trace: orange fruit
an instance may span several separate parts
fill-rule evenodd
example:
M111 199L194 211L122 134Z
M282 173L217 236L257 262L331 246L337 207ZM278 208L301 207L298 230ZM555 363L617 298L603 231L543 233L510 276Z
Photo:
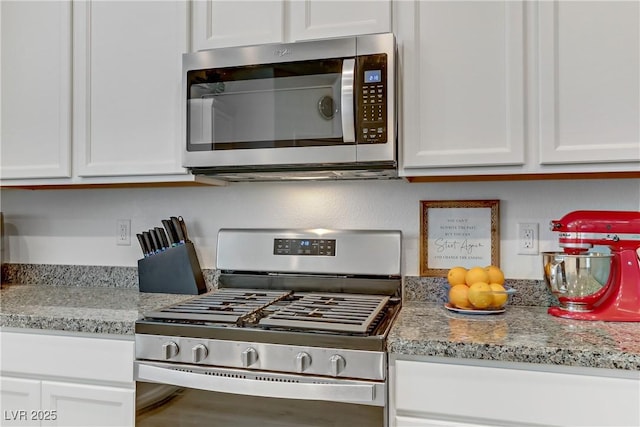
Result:
M489 283L489 275L487 271L482 267L476 266L468 270L465 276L465 283L469 286L475 283L480 282Z
M472 307L470 303L468 297L469 289L465 284L460 284L454 286L450 288L449 293L449 302L455 307L463 309L467 309Z
M504 284L505 279L504 274L500 268L496 266L492 265L490 265L486 267L485 268L489 276L488 283L496 283L501 285Z
M491 292L491 288L488 283L484 282L477 282L469 286L468 295L469 302L476 308L481 309L487 308L493 304L493 295Z
M448 283L449 281L450 286L453 286L461 284L465 284L465 277L467 272L466 268L457 266L452 268L448 271L447 277Z
M493 300L491 307L502 308L506 303L509 295L505 292L506 290L501 284L497 283L490 283L489 285L491 289L494 293L492 294Z

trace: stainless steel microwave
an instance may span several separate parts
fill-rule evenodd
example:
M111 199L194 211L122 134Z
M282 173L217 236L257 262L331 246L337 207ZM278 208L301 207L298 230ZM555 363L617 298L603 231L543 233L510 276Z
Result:
M397 163L396 118L396 50L394 34L386 33L315 41L215 49L183 55L184 148L182 165L196 174L206 174L233 181L293 179L385 178L396 177Z

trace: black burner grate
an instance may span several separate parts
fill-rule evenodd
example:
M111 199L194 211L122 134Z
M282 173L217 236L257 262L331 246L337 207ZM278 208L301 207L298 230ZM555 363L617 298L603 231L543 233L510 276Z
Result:
M145 317L158 319L236 323L242 318L248 316L269 305L290 295L291 291L271 291L226 288L217 290L213 293L204 295L176 305L171 306L155 312L145 313Z
M366 334L389 300L389 296L345 294L332 294L310 293L295 301L279 310L260 320L259 324L264 327L295 328Z

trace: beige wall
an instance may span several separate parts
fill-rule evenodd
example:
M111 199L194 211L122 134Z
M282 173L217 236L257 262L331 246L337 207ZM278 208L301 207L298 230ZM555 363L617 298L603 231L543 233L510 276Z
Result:
M232 184L226 187L196 188L65 190L32 191L24 190L3 190L1 202L8 237L5 241L5 262L24 263L136 266L141 254L134 233L160 225L161 218L182 215L186 220L203 268L215 268L216 231L224 227L309 227L398 229L403 232L403 273L416 276L419 271L420 200L501 199L501 266L509 278L541 279L539 255L516 255L516 222L538 222L541 236L540 250L552 250L557 248L555 237L548 229L548 222L574 209L640 210L640 180L624 180L601 180L533 181L411 184L401 181L266 183ZM115 240L116 221L120 218L132 219L132 246L117 246Z

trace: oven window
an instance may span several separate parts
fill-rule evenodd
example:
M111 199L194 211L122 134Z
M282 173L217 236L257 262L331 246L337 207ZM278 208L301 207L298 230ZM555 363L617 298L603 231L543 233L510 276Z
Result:
M307 426L322 427L366 427L370 426L383 427L385 414L384 407L330 402L258 397L205 391L172 386L138 382L136 401L136 427L200 427L204 426L237 427L253 427L257 426L272 427L303 427Z
M200 70L192 70L187 73L187 150L192 151L289 147L344 144L342 136L342 122L340 110L342 59L319 60Z

